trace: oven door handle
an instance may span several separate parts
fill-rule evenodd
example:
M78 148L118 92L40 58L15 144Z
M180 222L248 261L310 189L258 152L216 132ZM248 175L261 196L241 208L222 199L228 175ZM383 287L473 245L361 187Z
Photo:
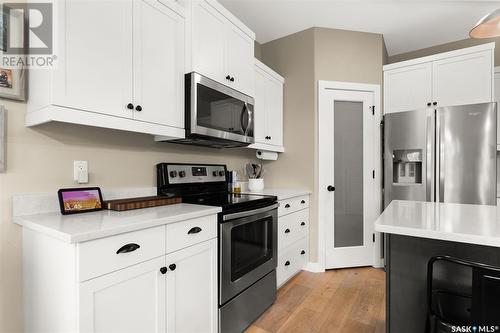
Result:
M279 207L279 203L278 203L273 204L273 205L248 211L241 212L229 214L223 216L223 221L233 220L234 219L246 217L265 212L270 211Z

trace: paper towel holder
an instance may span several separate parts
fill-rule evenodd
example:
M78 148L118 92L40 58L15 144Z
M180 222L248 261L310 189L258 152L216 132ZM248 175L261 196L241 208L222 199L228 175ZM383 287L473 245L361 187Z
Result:
M278 153L264 150L257 150L256 152L256 156L258 159L267 160L272 160L274 161L278 159Z

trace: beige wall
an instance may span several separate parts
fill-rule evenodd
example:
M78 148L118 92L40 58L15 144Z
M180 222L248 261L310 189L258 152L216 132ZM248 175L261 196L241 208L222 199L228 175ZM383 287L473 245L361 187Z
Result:
M273 182L279 187L296 187L309 189L313 191L311 199L310 247L311 261L317 261L318 225L317 221L318 215L317 195L318 185L317 98L317 80L327 80L379 84L382 84L382 69L384 53L383 35L322 28L313 28L261 45L262 58L264 62L285 77L284 98L285 154L268 168L273 171Z
M177 162L194 162L227 163L230 169L241 169L244 163L253 159L255 153L252 149L220 150L162 143L154 143L151 136L103 129L63 124L49 124L34 128L25 128L24 123L25 105L17 102L0 101L8 109L7 148L7 172L0 176L0 332L19 332L22 327L22 313L21 228L11 222L11 195L23 193L50 192L55 193L58 188L75 186L72 180L72 170L73 160L88 160L90 171L90 184L106 188L155 186L155 164L162 161ZM272 178L273 172L269 171L268 178Z
M494 42L496 43L495 62L495 66L500 66L500 37L495 38L485 39L466 39L439 45L427 48L421 49L406 53L390 56L388 59L388 63L393 63L397 62L411 59L435 54L454 50L464 48L481 44L485 43Z

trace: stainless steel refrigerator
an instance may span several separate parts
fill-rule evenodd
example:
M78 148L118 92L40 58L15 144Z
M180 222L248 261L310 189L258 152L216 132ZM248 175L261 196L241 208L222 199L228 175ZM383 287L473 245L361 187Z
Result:
M385 208L393 199L473 204L496 205L496 140L497 136L496 103L478 104L411 111L387 114L384 118L384 204Z

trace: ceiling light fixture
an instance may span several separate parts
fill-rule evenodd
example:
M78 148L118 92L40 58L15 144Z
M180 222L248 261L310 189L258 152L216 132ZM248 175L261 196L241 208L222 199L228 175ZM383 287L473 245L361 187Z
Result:
M472 38L485 38L500 37L500 9L498 9L484 17L476 24L474 28L470 30L469 35Z

